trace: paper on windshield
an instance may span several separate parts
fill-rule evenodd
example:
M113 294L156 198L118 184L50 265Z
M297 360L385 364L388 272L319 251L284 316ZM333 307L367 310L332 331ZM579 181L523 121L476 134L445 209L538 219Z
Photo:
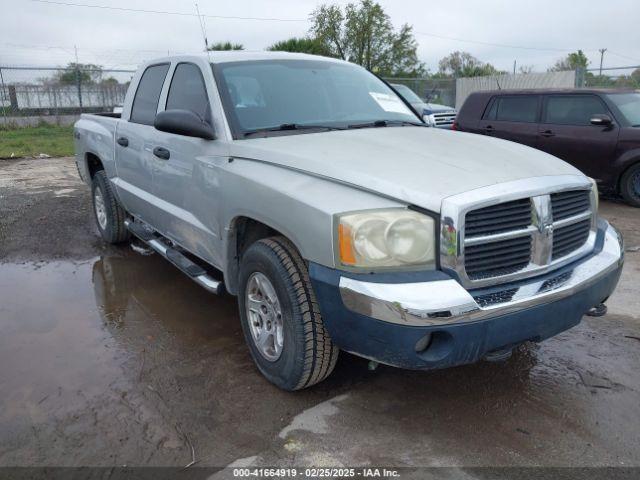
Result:
M378 104L382 109L388 112L391 112L407 114L411 114L410 110L406 106L396 95L382 93L376 92L368 92L371 96Z

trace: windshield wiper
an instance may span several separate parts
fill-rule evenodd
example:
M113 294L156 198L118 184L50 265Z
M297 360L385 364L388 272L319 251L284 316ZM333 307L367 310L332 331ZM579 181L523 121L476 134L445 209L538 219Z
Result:
M243 136L246 137L251 136L256 134L272 132L284 131L311 130L325 130L329 131L334 130L344 130L344 127L340 127L325 125L300 124L292 123L286 123L278 126L272 127L268 127L249 131L244 133Z
M352 129L369 128L374 128L392 126L413 126L426 127L427 125L423 123L417 121L415 122L411 121L397 120L376 120L376 121L350 125L346 128Z

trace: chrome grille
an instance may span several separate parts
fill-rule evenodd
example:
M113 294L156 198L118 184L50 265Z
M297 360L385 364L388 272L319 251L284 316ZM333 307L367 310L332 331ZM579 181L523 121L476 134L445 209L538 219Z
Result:
M579 222L575 223L559 228L554 231L552 260L558 259L567 255L578 249L585 244L588 239L590 230L591 222L590 218Z
M450 197L443 201L441 224L441 264L444 270L455 273L463 285L471 289L501 284L549 272L591 252L595 244L597 226L592 210L595 200L591 193L591 185L585 177L567 175L555 178L541 177L488 186Z
M449 126L453 124L456 118L456 112L449 112L445 113L440 113L432 114L433 123L439 127L445 126Z
M465 232L466 238L481 235L490 235L528 227L532 220L531 203L529 198L525 198L472 211L466 214Z
M590 196L588 191L568 191L551 194L552 209L554 222L556 221L574 216L580 213L590 210Z
M473 280L498 276L516 272L528 266L531 256L531 236L524 236L512 239L469 246L465 250L465 264L467 275Z

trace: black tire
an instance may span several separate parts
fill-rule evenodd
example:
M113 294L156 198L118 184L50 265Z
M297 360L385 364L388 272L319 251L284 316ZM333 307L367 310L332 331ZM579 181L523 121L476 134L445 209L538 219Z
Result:
M284 237L279 236L260 240L251 245L242 256L239 275L239 289L238 300L243 331L253 359L261 373L271 382L280 388L291 391L308 387L325 379L333 370L337 361L339 350L333 343L324 325L309 277L307 267L294 245ZM252 337L246 308L248 280L254 273L261 273L270 281L275 290L282 308L283 338L282 352L276 361L268 361L259 351Z
M94 215L98 229L103 239L108 242L114 244L121 243L130 239L130 234L124 224L126 213L114 195L111 184L103 170L99 170L94 175L92 181L92 199ZM99 191L102 197L104 205L104 210L106 214L106 222L103 226L99 220L99 215L97 210L96 191Z
M620 185L620 192L627 203L635 207L640 207L640 163L636 163L636 164L627 169L621 178Z

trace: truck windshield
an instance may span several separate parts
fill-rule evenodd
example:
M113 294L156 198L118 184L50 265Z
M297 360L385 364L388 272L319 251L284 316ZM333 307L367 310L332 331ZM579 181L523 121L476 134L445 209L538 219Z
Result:
M613 94L609 94L608 97L617 107L631 125L635 127L640 127L640 93L621 93L617 94Z
M318 60L260 60L215 64L213 68L228 118L236 137L248 136L255 132L280 135L312 131L316 128L341 129L356 125L360 128L403 125L421 122L398 96L379 79L364 69L355 65Z

